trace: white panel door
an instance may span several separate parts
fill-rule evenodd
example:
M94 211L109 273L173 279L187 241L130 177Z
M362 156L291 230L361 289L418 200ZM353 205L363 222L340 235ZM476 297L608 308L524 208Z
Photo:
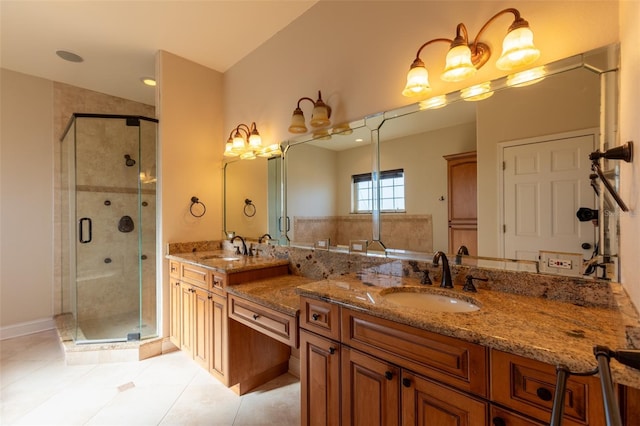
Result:
M580 207L595 208L595 194L590 185L590 166L589 153L593 151L595 146L595 135L583 135L573 137L557 138L503 148L504 169L503 174L504 194L503 198L504 238L504 254L505 258L537 260L539 250L581 253L585 259L590 257L595 243L596 231L592 222L579 222L575 214ZM592 248L582 249L582 243L589 243Z

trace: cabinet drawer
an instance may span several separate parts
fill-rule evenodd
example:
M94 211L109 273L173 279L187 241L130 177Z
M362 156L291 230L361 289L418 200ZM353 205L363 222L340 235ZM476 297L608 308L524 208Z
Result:
M201 288L205 290L209 290L209 273L207 269L193 265L189 264L182 263L180 270L180 277L182 281L192 284Z
M489 424L497 426L545 426L545 423L539 422L494 405L491 405L491 411L490 418L491 420Z
M417 328L343 308L342 313L342 343L409 369L427 377L483 397L487 397L487 351L482 346L423 330Z
M322 301L301 296L300 301L301 305L300 314L300 327L316 333L334 340L340 340L340 306Z
M178 262L174 260L169 260L169 267L170 275L171 277L180 278L180 262Z
M491 400L547 423L550 419L556 383L556 367L548 364L495 350L491 350ZM599 379L591 376L570 376L566 388L563 425L597 425L602 424L604 417L601 389Z
M287 315L233 295L229 295L229 317L294 348L298 346L297 327L296 317Z
M219 274L213 273L215 272L210 272L210 286L211 284L210 290L219 296L226 297L226 292L224 289L226 285L226 279L225 275Z

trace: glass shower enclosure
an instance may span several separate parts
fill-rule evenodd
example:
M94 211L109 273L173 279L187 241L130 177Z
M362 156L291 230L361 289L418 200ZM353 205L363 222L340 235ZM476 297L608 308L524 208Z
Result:
M157 336L156 257L156 221L157 119L136 116L75 113L72 117L61 141L61 225L62 245L61 249L62 303L63 313L72 313L74 342L78 344L127 341L134 341Z

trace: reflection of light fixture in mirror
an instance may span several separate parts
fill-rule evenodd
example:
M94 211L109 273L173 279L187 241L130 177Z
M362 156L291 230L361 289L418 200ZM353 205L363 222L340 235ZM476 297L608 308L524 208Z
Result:
M506 82L507 86L514 87L522 87L534 84L540 82L545 78L546 74L546 69L543 65L535 68L509 75Z
M320 130L315 130L313 133L313 139L322 140L329 140L331 139L331 135L327 129L318 129Z
M331 134L349 135L353 133L353 130L347 122L343 122L343 123L338 124L331 129Z
M273 144L266 146L256 152L257 156L262 157L269 157L278 156L282 154L282 152L279 144Z
M494 92L491 89L491 83L489 82L479 84L461 90L460 93L461 98L466 101L477 101L481 100L486 99L492 96Z
M301 101L306 100L312 102L314 106L312 111L312 115L310 123L311 127L322 127L330 125L331 107L324 103L321 97L321 91L318 91L318 99L314 102L311 98L305 97L300 98L297 103L297 106L292 115L291 125L289 127L289 132L294 133L306 133L307 129L303 112L300 106Z
M457 24L455 40L440 38L431 40L420 46L407 76L407 83L402 93L406 96L424 95L431 90L428 79L428 73L424 63L420 58L420 54L423 48L432 43L441 41L450 43L450 48L447 54L445 68L440 79L449 82L461 81L471 76L488 61L491 54L489 46L478 40L490 23L500 16L506 13L512 13L515 17L503 41L503 51L495 65L502 70L510 70L531 64L540 57L540 52L533 44L533 35L526 20L522 19L518 10L513 8L508 8L497 13L484 24L473 41L469 43L467 30L463 23Z
M241 159L256 159L256 153L263 149L262 141L256 126L255 122L253 122L250 127L242 123L235 127L231 132L225 146L224 157L235 157L240 156Z
M430 109L436 109L441 108L447 105L446 95L439 95L441 96L436 96L423 101L419 102L419 106L421 110Z

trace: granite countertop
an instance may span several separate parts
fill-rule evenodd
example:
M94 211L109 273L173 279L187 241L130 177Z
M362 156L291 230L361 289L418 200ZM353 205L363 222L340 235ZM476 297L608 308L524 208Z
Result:
M300 296L295 292L298 286L317 281L313 279L292 275L283 275L275 277L251 282L244 284L231 285L226 287L228 293L238 296L288 315L295 316L298 314L300 307Z
M613 350L630 347L626 329L639 326L637 315L620 284L611 283L611 289L619 306L613 307L579 306L569 303L484 289L479 289L477 293L462 292L460 285L451 290L435 286L423 286L415 279L385 276L362 277L351 274L300 285L295 291L300 295L325 300L379 317L537 360L553 365L564 364L573 372L583 372L593 370L598 365L592 349L596 345L607 346ZM395 305L383 297L385 293L399 291L399 286L408 291L425 291L449 295L472 302L481 308L477 311L464 313L427 312L423 310ZM611 360L610 365L615 382L640 389L640 371Z
M169 254L165 258L199 266L219 272L228 274L274 266L285 265L289 264L288 259L279 259L271 257L261 256L251 256L237 255L232 251L214 250L208 251L197 251L193 252Z

